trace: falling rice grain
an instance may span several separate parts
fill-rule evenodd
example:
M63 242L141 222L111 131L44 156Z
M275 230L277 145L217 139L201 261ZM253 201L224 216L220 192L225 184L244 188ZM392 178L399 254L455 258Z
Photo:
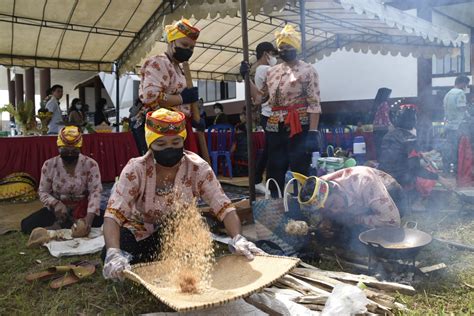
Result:
M179 291L183 293L195 294L203 291L210 286L211 280L211 272L214 261L213 241L207 224L203 221L195 200L190 203L183 202L187 200L178 196L174 200L174 211L165 216L163 223L163 229L160 260L162 264L158 273L169 280L159 280L169 282Z

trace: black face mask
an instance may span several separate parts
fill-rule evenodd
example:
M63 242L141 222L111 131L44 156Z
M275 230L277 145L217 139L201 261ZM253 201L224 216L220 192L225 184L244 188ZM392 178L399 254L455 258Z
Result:
M181 148L168 148L158 151L153 151L154 158L156 162L157 163L163 166L167 167L171 167L175 165L180 161L184 154L183 151L183 147L179 147Z
M193 54L193 51L189 49L186 49L181 47L175 46L175 51L173 55L173 58L179 62L181 63L189 60Z
M65 164L72 164L76 162L77 162L78 158L78 154L77 156L75 155L60 155L62 159Z
M295 60L297 56L297 52L296 49L287 49L279 51L279 55L281 59L285 62L290 62Z

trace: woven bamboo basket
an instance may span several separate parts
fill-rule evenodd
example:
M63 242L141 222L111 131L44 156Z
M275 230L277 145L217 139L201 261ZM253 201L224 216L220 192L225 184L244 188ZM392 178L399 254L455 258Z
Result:
M263 255L255 256L254 261L248 261L244 256L228 255L217 259L212 272L212 281L209 289L203 291L202 293L194 294L183 293L178 289L169 284L159 281L165 279L162 271L159 261L155 262L133 265L131 271L125 271L126 278L142 285L164 304L179 312L203 309L219 306L231 301L246 297L270 285L286 274L298 264L300 260L297 258Z

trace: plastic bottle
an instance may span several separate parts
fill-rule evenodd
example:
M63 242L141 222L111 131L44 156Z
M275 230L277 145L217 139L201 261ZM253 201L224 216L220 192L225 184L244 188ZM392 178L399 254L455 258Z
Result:
M362 165L365 163L366 157L366 146L365 141L363 136L357 136L354 138L353 147L353 155L356 161L357 161L357 165Z
M312 160L311 167L313 168L317 168L318 166L318 160L320 157L320 153L318 152L313 152L312 155Z

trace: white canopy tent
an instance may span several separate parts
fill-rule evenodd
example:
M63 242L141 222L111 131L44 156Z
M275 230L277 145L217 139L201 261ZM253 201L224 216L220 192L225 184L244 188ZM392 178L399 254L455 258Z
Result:
M396 54L430 57L434 55L441 56L448 54L457 54L462 43L468 42L468 36L448 30L383 4L376 0L306 0L305 5L306 55L308 61L313 62L317 59L321 59L339 49L398 55ZM239 18L238 3L234 3L233 7L229 5L230 0L223 3L213 0L202 3L190 3L181 9L182 15L191 19L202 31L191 62L191 68L194 78L202 79L233 80L238 79L238 66L242 59L241 26L241 19ZM277 10L267 14L263 9L256 15L248 14L248 23L249 49L253 51L260 41L274 41L274 32L279 30L287 23L300 25L299 2L280 3L282 1L273 1ZM146 57L165 51L166 42L158 35L158 40L147 54L147 46L141 47L143 57L140 61L130 58L125 64L125 69L142 64ZM270 9L266 5L267 1L261 1L263 8Z
M118 62L121 71L133 71L146 57L163 51L165 44L163 40L163 26L184 16L189 18L203 30L190 65L195 79L238 79L238 66L241 59L242 47L241 38L240 1L230 0L183 0L167 1L133 0L3 0L0 5L0 64L7 66L37 67L100 71L112 71L114 62ZM322 58L341 48L367 52L376 52L420 56L442 55L456 53L456 47L467 41L467 37L430 23L383 4L377 0L305 0L305 18L306 54L309 61ZM273 33L288 23L300 25L299 1L271 0L248 0L248 27L249 47L252 52L260 41L273 41Z

